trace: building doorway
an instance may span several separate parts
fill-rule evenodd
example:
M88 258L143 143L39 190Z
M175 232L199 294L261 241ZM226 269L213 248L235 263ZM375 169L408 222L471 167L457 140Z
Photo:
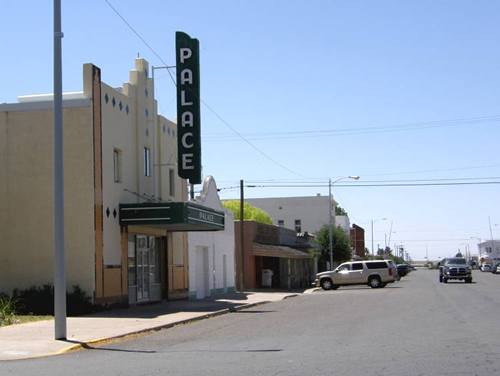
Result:
M209 273L209 260L208 247L198 246L200 247L196 247L196 272L195 276L196 286L196 299L202 299L210 296Z
M133 235L129 237L128 277L129 283L129 303L131 304L148 302L161 300L162 294L161 280L162 278L161 255L163 251L162 246L164 243L160 238L156 238L152 236L138 235Z

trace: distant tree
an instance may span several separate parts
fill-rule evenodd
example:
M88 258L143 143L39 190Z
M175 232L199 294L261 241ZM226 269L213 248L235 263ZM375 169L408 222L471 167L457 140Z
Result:
M253 221L266 224L272 224L272 220L270 216L266 212L261 209L244 202L244 220ZM223 206L233 212L235 220L240 220L240 200L228 200L222 202Z
M351 250L349 238L341 228L338 227L333 229L332 237L333 239L333 260L335 264L341 263L351 259ZM328 225L324 225L316 234L315 243L319 250L320 254L318 259L318 263L321 270L326 270L326 263L330 261L329 244L329 229Z
M335 215L338 216L347 216L347 212L341 207L337 205L336 207L335 205Z

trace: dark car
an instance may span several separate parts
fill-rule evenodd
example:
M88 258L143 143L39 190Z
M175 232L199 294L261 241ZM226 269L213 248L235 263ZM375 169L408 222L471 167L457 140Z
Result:
M410 271L410 266L407 264L398 264L397 267L398 274L402 277L407 275Z
M465 258L456 257L454 258L448 258L442 261L439 270L439 281L445 283L446 283L450 280L462 280L468 283L472 283L472 271Z
M495 274L500 274L500 263L495 263L497 264L494 264L491 270L492 273Z

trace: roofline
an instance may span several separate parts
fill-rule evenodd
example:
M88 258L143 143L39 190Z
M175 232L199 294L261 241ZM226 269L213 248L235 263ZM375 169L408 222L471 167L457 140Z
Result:
M8 103L0 104L0 112L24 112L34 111L53 110L53 101L36 101L34 102ZM90 107L92 101L88 98L78 98L76 99L67 99L63 100L63 108L71 108L86 107Z

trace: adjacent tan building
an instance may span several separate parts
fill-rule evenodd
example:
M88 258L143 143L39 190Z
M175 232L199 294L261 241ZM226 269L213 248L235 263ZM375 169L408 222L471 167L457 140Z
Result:
M97 303L120 302L138 303L165 298L182 298L188 296L187 250L187 230L218 230L221 224L207 223L205 209L187 202L187 185L177 174L176 124L158 114L148 62L137 58L128 80L121 88L114 88L102 82L100 69L92 64L83 65L83 92L63 94L65 239L67 286L78 285ZM53 128L52 95L21 96L18 103L0 105L0 291L5 292L53 282Z

